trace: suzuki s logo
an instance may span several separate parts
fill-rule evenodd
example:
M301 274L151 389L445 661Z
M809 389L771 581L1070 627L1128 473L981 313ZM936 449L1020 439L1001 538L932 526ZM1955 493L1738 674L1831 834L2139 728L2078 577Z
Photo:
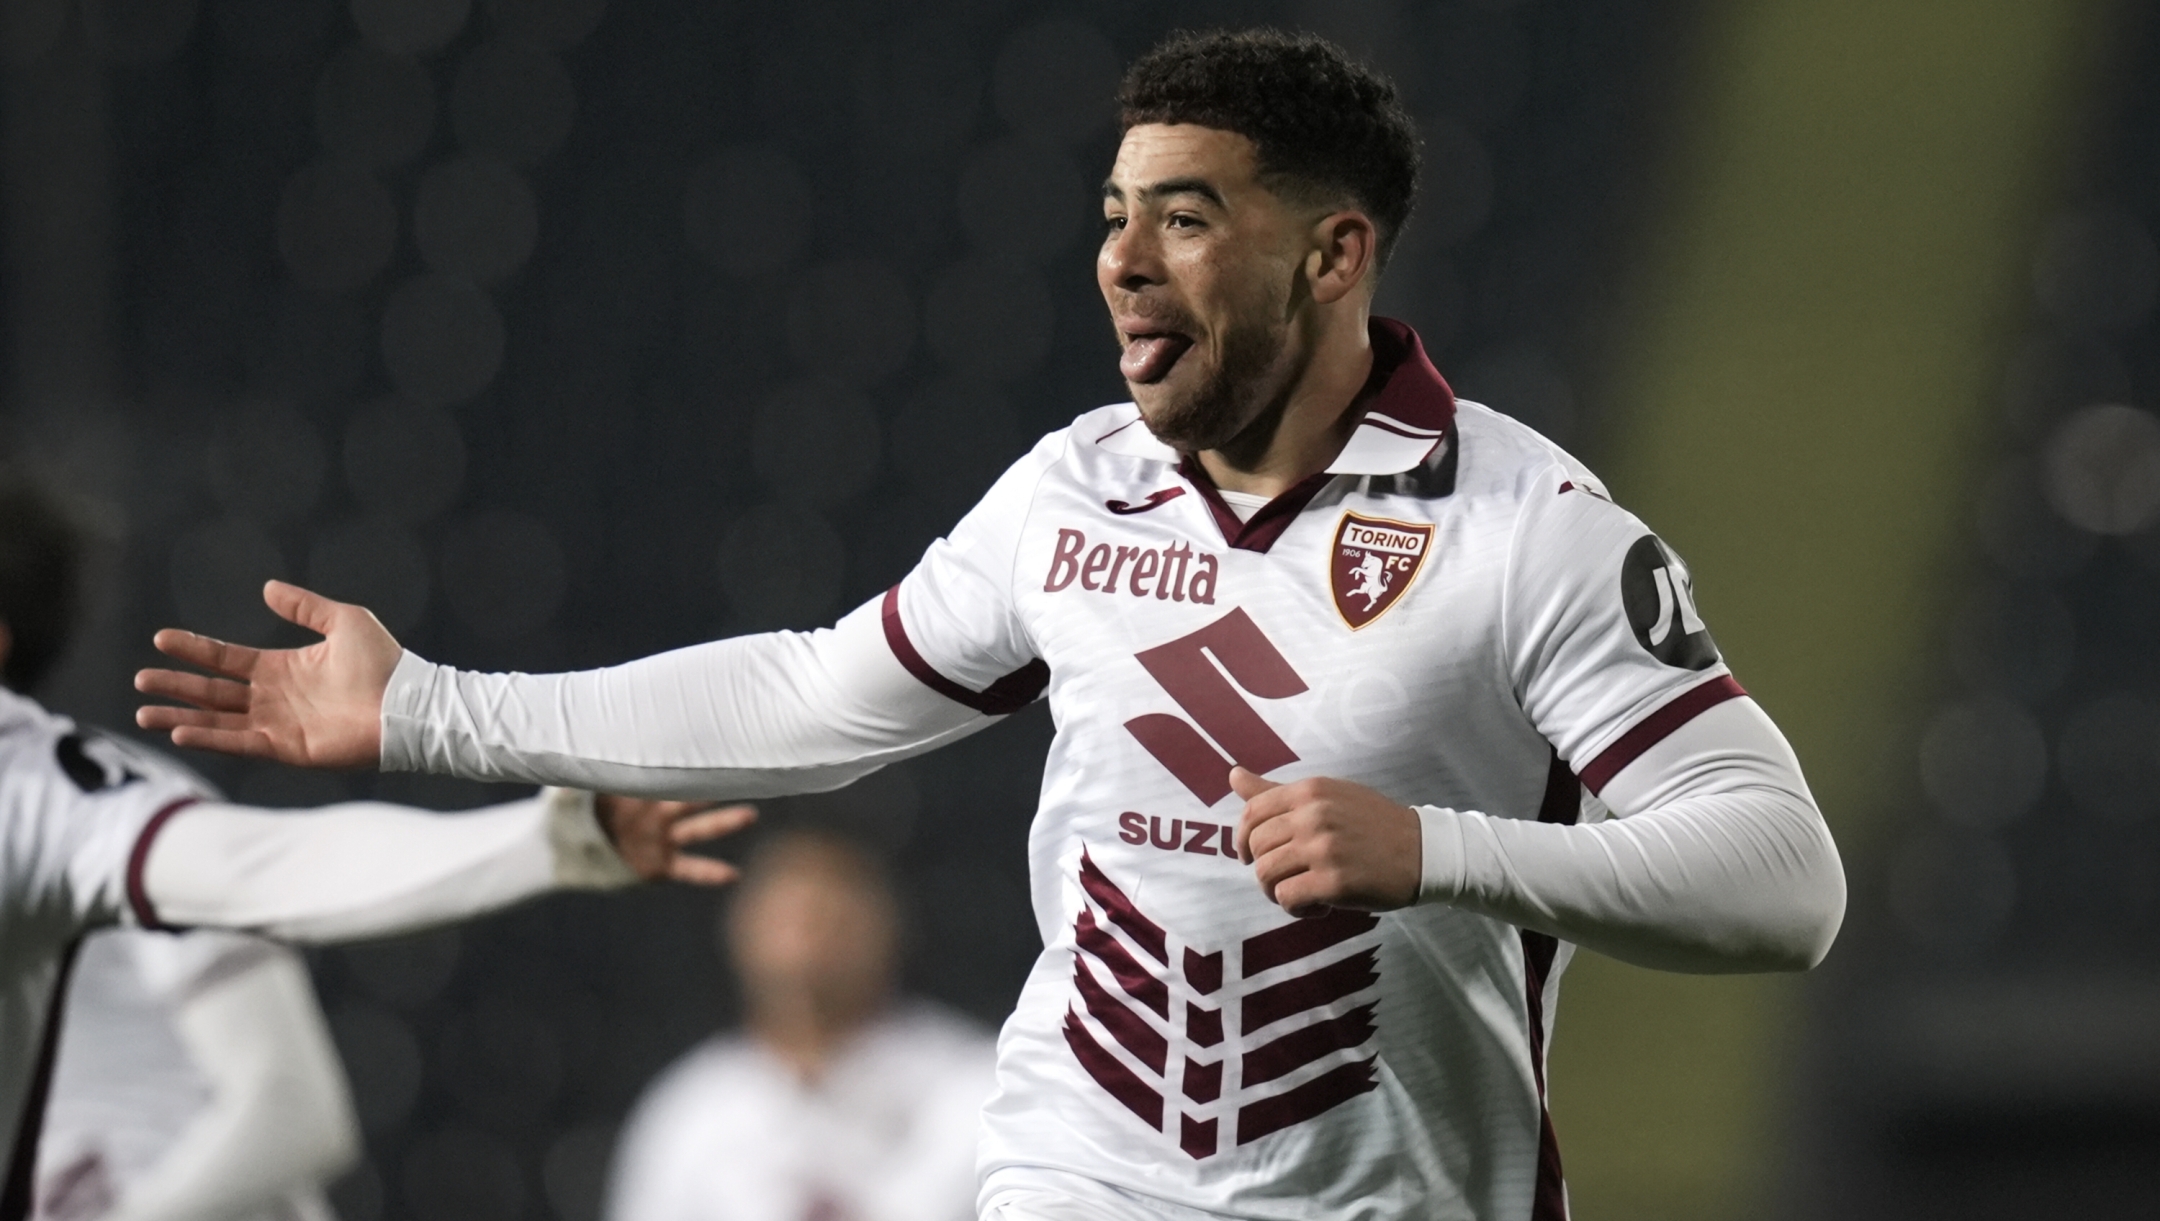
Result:
M1627 617L1639 643L1660 663L1700 671L1719 661L1719 655L1694 602L1691 579L1685 565L1656 536L1646 535L1632 546L1624 559L1620 592Z
M1283 699L1306 692L1308 686L1241 607L1192 634L1136 654L1136 658L1192 720L1161 712L1145 714L1125 722L1127 730L1204 805L1211 806L1231 793L1227 773L1236 765L1261 775L1300 758L1240 694L1240 690L1262 699Z

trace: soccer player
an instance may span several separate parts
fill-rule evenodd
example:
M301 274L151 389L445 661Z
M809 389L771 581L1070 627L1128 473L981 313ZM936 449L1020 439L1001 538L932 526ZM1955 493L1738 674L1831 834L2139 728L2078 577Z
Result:
M320 943L367 938L478 915L554 888L607 889L662 875L713 884L733 877L732 867L681 850L744 825L746 808L701 812L686 803L631 801L557 789L530 799L448 817L363 801L307 812L270 813L221 802L201 779L169 761L51 714L25 695L57 659L70 629L77 559L71 530L45 499L20 488L0 492L0 875L0 1147L11 1151L0 1199L0 1221L30 1217L61 1028L56 1017L85 932L114 923L144 929L216 926ZM299 963L257 941L216 942L197 934L164 947L102 945L90 962L98 1024L80 1031L98 1057L61 1084L75 1093L59 1111L57 1161L41 1195L48 1215L109 1215L140 1221L272 1211L343 1165L355 1143L341 1076ZM127 1018L108 987L130 977L137 986L133 1016L162 1007L171 1055L161 1057L138 1020L118 1036L104 1025ZM153 1078L191 1062L200 1075L165 1084Z
M992 1087L992 1041L963 1019L932 1006L891 1002L900 932L895 902L882 870L851 842L828 834L795 831L761 848L732 899L726 936L747 1012L745 1035L710 1039L688 1053L650 1086L627 1123L610 1177L608 1221L961 1221L974 1216L976 1136L983 1102Z
M1046 694L1057 726L1029 844L1034 909L1045 947L1003 1032L980 1160L986 1218L1562 1218L1566 1200L1543 1092L1555 983L1573 945L1653 967L1703 972L1805 969L1823 956L1843 916L1844 880L1834 847L1787 743L1727 671L1697 610L1688 569L1575 459L1498 411L1455 399L1407 326L1369 315L1374 286L1413 206L1417 138L1391 86L1318 39L1261 31L1177 36L1133 64L1120 90L1122 141L1105 185L1098 275L1134 401L1087 412L1034 446L898 586L822 631L732 638L595 672L539 676L464 673L406 653L363 611L278 585L271 604L326 638L304 650L254 651L167 631L159 647L215 676L149 670L137 686L190 704L139 713L179 743L318 764L575 782L649 794L745 796L830 787L974 731Z

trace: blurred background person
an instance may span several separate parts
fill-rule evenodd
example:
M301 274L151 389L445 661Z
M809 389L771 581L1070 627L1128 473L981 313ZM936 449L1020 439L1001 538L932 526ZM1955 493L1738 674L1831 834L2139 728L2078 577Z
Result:
M89 938L74 965L36 1172L35 1216L57 1221L97 1218L166 1221L200 1218L316 1221L333 1216L321 1189L357 1159L360 1138L347 1084L304 964L296 953L257 938L209 929L180 935L115 929ZM82 552L77 532L48 498L24 486L0 490L0 678L9 690L35 695L70 637L76 619ZM62 739L62 766L79 782L99 785L130 767L111 742L80 736Z
M177 935L119 929L91 936L76 962L62 1024L61 1048L39 1150L35 1216L43 1221L332 1221L324 1187L358 1160L360 1135L343 1069L299 954L257 938L211 929Z
M976 1130L993 1078L993 1042L973 1024L927 1003L894 999L901 924L884 870L858 845L833 833L792 830L758 853L723 925L723 940L743 990L745 1031L711 1038L677 1061L648 1089L627 1124L611 1177L609 1221L958 1221L974 1216Z

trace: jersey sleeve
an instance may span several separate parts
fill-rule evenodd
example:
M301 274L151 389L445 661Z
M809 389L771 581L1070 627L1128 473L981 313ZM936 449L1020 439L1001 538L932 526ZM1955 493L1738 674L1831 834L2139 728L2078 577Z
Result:
M1065 433L1052 433L1007 471L949 535L932 544L914 570L887 594L881 609L886 639L900 663L921 683L951 700L988 716L1017 711L1041 695L1049 677L1016 611L1014 573L1022 531L1040 483L1064 450Z
M1525 712L1592 792L1597 792L1629 762L1712 706L1745 693L1733 679L1697 609L1689 570L1676 554L1633 516L1581 485L1555 475L1549 489L1533 489L1516 526L1506 587L1503 622L1511 680Z
M27 737L21 748L29 753L11 760L7 800L6 902L17 911L79 929L114 923L128 914L129 885L138 880L145 834L170 814L213 793L194 775L106 736L55 720L48 730Z
M392 676L383 701L381 767L493 780L514 780L652 797L740 799L830 790L978 730L1038 698L1048 679L1014 613L1010 578L1021 524L1040 478L1063 443L1056 433L1006 473L950 536L937 542L903 583L822 630L738 636L598 670L550 675L463 672L406 654Z

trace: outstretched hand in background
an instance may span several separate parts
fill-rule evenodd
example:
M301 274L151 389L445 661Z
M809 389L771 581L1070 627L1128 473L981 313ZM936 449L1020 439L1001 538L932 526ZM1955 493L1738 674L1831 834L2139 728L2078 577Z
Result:
M739 875L736 867L726 862L689 851L690 846L726 837L748 827L756 818L755 806L737 805L709 808L704 803L652 800L598 794L594 800L600 822L625 863L647 882L665 879L712 887L732 883Z

